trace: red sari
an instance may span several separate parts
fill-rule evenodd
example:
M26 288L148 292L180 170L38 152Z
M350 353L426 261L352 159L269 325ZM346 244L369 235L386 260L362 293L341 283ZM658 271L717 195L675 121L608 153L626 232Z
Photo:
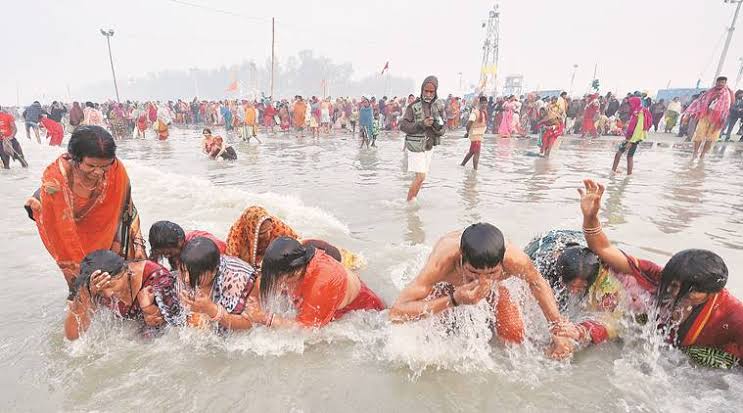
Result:
M47 117L41 117L40 121L41 123L47 131L47 134L49 138L49 146L60 146L62 142L64 134L64 130L61 124Z
M594 99L585 107L582 129L583 134L597 135L597 132L595 124L595 119L599 111L600 106L598 100Z
M138 258L145 259L144 248L136 245L135 241L141 240L139 221L134 205L130 197L130 182L125 168L119 160L115 160L89 198L83 198L72 192L73 183L72 162L68 154L64 154L47 167L43 174L38 202L33 203L32 210L42 242L63 273L69 285L78 274L80 261L90 252L101 249L108 249L121 255L127 259ZM124 218L131 216L131 221L128 232L124 232ZM122 246L123 237L126 233L129 243L126 255Z

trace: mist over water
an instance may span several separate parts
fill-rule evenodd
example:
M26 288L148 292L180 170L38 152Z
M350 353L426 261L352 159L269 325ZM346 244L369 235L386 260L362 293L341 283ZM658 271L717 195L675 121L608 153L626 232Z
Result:
M527 344L516 347L502 345L486 327L490 316L485 305L458 308L439 321L430 319L406 325L390 325L386 313L353 313L321 330L268 330L263 327L224 338L207 331L174 328L155 340L142 340L133 326L102 312L82 340L66 343L62 333L66 291L63 278L42 245L32 222L26 218L22 203L38 186L42 171L63 149L35 145L20 137L31 168L0 171L5 194L0 199L7 246L0 251L0 280L6 292L0 296L0 367L0 400L7 411L91 410L116 411L137 409L199 411L463 411L737 411L743 403L741 372L695 369L679 351L670 349L648 328L635 327L623 343L609 343L578 354L569 364L549 360L542 354L548 341L546 322L522 281L510 280L505 284L521 304L527 325ZM117 152L127 167L133 186L133 197L142 218L143 234L156 220L169 219L188 229L202 229L223 237L244 208L257 203L280 217L306 237L321 238L363 255L366 262L360 277L390 305L421 267L438 237L479 220L497 225L512 242L522 247L537 234L553 228L580 228L581 220L576 189L584 178L596 178L608 186L601 217L610 238L630 254L664 263L673 252L690 247L713 249L723 257L731 271L728 287L737 296L743 296L743 282L735 273L743 264L743 184L739 179L743 148L732 144L711 154L704 164L689 164L689 148L684 146L642 147L635 158L635 176L608 176L615 145L606 141L564 140L549 160L529 156L535 141L486 138L478 172L458 166L470 143L453 134L435 149L432 171L415 207L403 202L411 178L406 174L401 135L382 135L375 150L358 150L358 140L342 134L316 140L289 135L261 136L264 144L233 142L240 158L234 163L210 161L200 153L200 130L172 129L168 142L123 140ZM447 327L452 319L460 326L456 330Z

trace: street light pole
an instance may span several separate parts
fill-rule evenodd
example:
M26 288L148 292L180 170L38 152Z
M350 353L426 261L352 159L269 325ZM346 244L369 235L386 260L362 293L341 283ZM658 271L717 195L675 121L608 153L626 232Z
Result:
M715 75L715 80L720 76L726 57L732 38L736 23L741 7L743 4L743 0L725 0L725 3L737 3L736 10L730 27L729 27L727 36L720 58Z
M108 48L109 57L113 78L117 102L120 102L119 92L118 89L115 72L112 56L110 42L110 38L114 35L114 31L111 29L106 30L100 29L101 34L106 37Z

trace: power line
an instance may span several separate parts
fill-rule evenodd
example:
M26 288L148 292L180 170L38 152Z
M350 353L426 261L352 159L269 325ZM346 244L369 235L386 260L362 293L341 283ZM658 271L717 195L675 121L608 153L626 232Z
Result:
M266 22L270 22L270 19L252 16L244 15L244 14L228 10L213 7L181 0L164 0L166 1L177 4L210 11L222 14L253 20Z

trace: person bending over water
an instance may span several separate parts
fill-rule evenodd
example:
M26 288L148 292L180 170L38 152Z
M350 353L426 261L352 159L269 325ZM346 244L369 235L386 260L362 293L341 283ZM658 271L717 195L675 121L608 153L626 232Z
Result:
M178 224L168 221L157 221L150 227L148 239L151 248L150 255L150 260L157 262L161 259L168 259L171 269L176 269L180 268L180 254L184 245L193 239L199 237L203 237L211 239L217 246L221 254L224 254L226 249L226 243L208 232L196 230L185 232Z
M277 217L272 215L265 209L259 206L249 206L244 211L231 227L228 233L226 255L238 257L255 268L260 269L262 259L269 244L274 240L283 236L300 240L299 234L287 224ZM348 269L358 269L361 263L356 255L344 249L335 247L323 241L309 239L300 241L304 244L311 244L327 253L340 262Z
M261 311L254 311L252 319L268 326L293 326L320 327L340 318L349 312L359 310L381 311L386 307L381 299L354 273L347 270L341 263L313 245L302 245L297 240L281 236L270 244L263 258L260 292ZM275 301L281 294L288 294L297 310L295 319L285 318L266 311L275 307Z
M584 180L585 189L579 189L583 219L583 229L588 246L599 258L601 263L617 273L633 275L639 285L645 288L652 297L650 304L656 306L659 312L659 321L672 344L686 350L696 360L708 365L729 366L738 363L743 353L743 303L729 293L725 287L728 277L728 270L722 258L710 251L698 249L688 249L677 253L662 267L649 261L637 259L625 254L611 243L603 232L598 216L604 186L591 180ZM589 282L583 282L585 289Z
M216 159L220 157L225 160L237 160L237 154L233 147L226 144L221 136L213 136L210 129L207 128L203 130L202 151L211 159Z
M499 282L514 276L521 278L527 283L550 325L553 343L550 354L553 358L568 358L572 353L572 342L564 336L572 334L575 327L560 315L552 290L546 280L541 277L526 254L506 242L500 230L488 223L478 223L470 226L462 232L458 231L449 233L439 240L419 275L403 290L390 311L390 318L395 322L405 322L436 314L460 305L472 305L490 297L495 283L498 291L498 300L495 308L496 316L496 331L499 337L510 342L522 342L524 337L523 324L519 308L511 301L509 291Z
M146 255L142 236L140 231L139 216L131 197L130 181L123 163L116 156L116 145L110 133L100 126L79 126L73 133L68 144L68 150L43 171L41 187L34 196L27 201L26 208L29 215L36 223L40 237L46 248L63 273L69 288L72 289L74 279L79 273L79 264L87 253L101 249L109 249L127 259L144 259Z
M98 250L87 254L80 264L80 273L75 282L75 290L73 298L68 301L68 309L64 324L65 337L69 340L76 340L89 328L93 314L100 308L108 308L120 317L135 320L140 323L145 332L151 334L157 329L167 324L179 324L181 309L176 290L176 281L175 276L156 263L144 260L127 262L117 254L109 250Z
M246 312L247 306L257 275L253 267L238 258L220 254L219 247L211 240L204 237L198 237L185 244L180 255L180 279L186 287L180 294L182 304L192 312L189 324L200 326L209 322L216 323L218 331L223 332L230 330L244 330L252 328L252 323Z

